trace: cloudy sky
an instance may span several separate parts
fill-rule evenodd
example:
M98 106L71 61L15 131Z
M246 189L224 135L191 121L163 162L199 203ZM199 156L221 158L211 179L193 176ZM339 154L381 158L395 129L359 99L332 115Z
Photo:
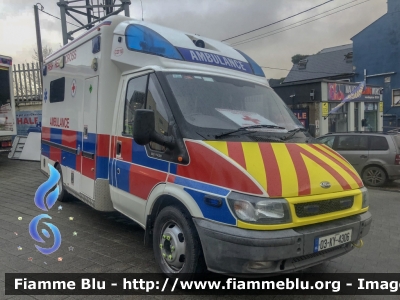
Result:
M291 56L298 54L313 54L324 48L351 43L350 38L387 12L387 0L334 0L317 8L293 18L243 36L226 41L246 53L262 66L285 69L291 69ZM198 34L219 40L225 39L269 24L328 1L329 0L143 0L143 13L145 21L149 21L184 31ZM0 54L12 56L15 63L32 62L33 50L36 46L35 28L33 6L39 1L44 7L45 11L59 18L60 14L57 0L0 0ZM59 20L40 12L40 21L43 45L47 45L56 50L62 45L61 24ZM131 0L130 14L134 18L141 18L141 9L140 0ZM289 72L271 69L264 69L267 78L276 78L285 77ZM253 41L240 44L234 44L263 35L270 35ZM73 25L68 25L68 30L74 29ZM104 0L91 0L96 3ZM306 22L310 23L298 26ZM81 33L73 35L77 37Z

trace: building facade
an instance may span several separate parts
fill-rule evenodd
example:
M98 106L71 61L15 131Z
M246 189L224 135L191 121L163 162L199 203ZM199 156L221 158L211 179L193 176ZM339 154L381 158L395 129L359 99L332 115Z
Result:
M273 87L275 91L284 101L313 136L318 137L326 134L330 132L369 131L381 131L383 124L383 105L381 91L381 87L368 85L360 98L355 101L347 103L343 106L335 113L328 115L328 113L359 85L356 83L321 79L308 81L296 82L288 84L283 84Z
M400 128L400 0L388 0L388 9L387 13L364 29L352 38L353 44L353 64L355 68L355 81L362 81L365 77L367 84L369 84L383 87L383 98L384 108L383 115L384 131L396 128Z

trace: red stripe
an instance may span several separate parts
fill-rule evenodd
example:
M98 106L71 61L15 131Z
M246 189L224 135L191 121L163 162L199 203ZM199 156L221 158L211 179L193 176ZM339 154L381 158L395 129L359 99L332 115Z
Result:
M151 169L132 164L130 167L129 186L130 193L142 199L147 200L149 195L151 191L158 183L166 181L167 173L158 171Z
M96 172L95 171L95 161L96 160L85 157L83 157L81 158L82 162L82 175L94 180ZM93 167L93 171L92 169Z
M327 147L327 149L330 153L329 154L318 148L316 145L311 144L310 146L317 151L326 157L327 157L335 162L341 167L355 180L359 187L361 187L364 185L363 184L359 176L354 173L350 168L341 162L333 155L337 154L331 150L331 149Z
M176 176L171 174L170 173L167 179L167 182L174 183L175 181Z
M62 132L62 137L61 141L64 146L76 149L77 136L77 132L75 131L74 131L63 129Z
M61 158L62 154L61 149L54 147L50 146L50 151L49 158L54 161L61 162Z
M236 161L239 164L244 168L246 169L246 164L243 150L241 142L227 142L228 153L229 157Z
M41 136L42 140L50 141L50 128L46 127L42 127L42 132Z
M82 153L78 154L80 155L76 155L76 170L77 172L81 172L82 157Z
M329 165L311 153L305 150L299 146L294 144L289 144L286 146L293 146L293 149L297 148L299 149L293 151L297 151L300 156L300 153L306 156L322 167L334 177L339 183L342 187L344 189L351 189L351 187L347 181L335 170ZM308 175L308 171L306 174ZM303 163L304 165L304 160Z
M266 174L267 186L267 192L270 197L278 197L282 196L282 184L280 171L271 143L258 143L263 160Z
M108 135L102 134L98 134L97 137L97 156L105 157L109 157L110 136Z
M295 169L297 177L298 183L298 195L307 195L311 194L311 185L309 175L304 161L301 155L302 152L300 147L298 145L294 144L286 144L286 146L292 159Z
M187 140L186 144L190 157L190 163L187 165L178 165L177 170L177 175L199 181L248 193L257 194L262 194L262 192L258 186L245 173L212 150L211 150L200 144L188 141Z

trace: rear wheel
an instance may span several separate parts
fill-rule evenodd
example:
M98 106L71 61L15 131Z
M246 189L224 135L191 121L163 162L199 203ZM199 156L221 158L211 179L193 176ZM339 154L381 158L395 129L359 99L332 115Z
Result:
M376 166L372 166L366 168L363 173L362 178L365 184L370 186L377 187L383 186L386 182L387 181L387 177L385 171L381 168Z
M61 202L66 202L69 195L67 191L65 190L63 182L63 178L61 166L60 164L57 164L56 169L59 173L60 175L60 179L57 184L57 185L59 189L59 195L57 200Z
M168 206L161 210L155 221L153 235L153 248L156 260L162 272L169 277L177 276L181 278L189 279L193 279L196 274L200 274L206 271L206 265L204 259L201 245L197 231L191 217L186 210L178 206Z

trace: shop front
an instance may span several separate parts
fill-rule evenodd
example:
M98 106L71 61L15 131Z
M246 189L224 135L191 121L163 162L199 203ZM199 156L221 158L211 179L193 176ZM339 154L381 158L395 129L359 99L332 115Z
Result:
M327 107L327 109L321 110L322 122L324 130L319 134L322 135L331 132L365 131L372 131L370 132L382 131L383 121L382 119L383 107L381 99L381 88L377 87L367 86L359 98L350 102L345 103L339 110L334 113L328 115L329 112L338 105L350 94L357 88L358 84L350 83L328 82L322 82L322 88L327 88L327 99L322 99L322 104L320 105Z

